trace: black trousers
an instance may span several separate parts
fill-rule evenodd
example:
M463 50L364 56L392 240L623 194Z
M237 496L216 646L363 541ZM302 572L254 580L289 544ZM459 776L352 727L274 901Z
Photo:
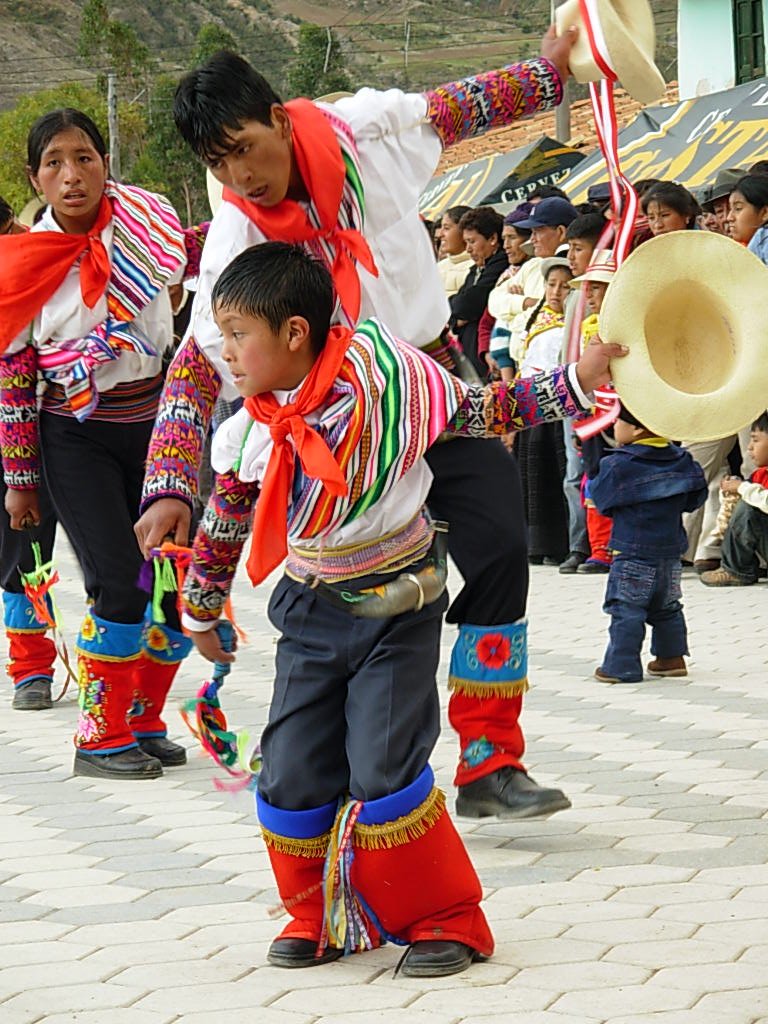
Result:
M529 582L525 525L520 477L516 461L499 440L491 439L454 438L434 445L427 451L426 460L435 477L427 501L432 517L449 522L448 549L464 580L464 586L451 605L447 617L448 622L487 626L514 622L525 615Z
M356 800L372 800L393 794L413 782L426 766L440 731L440 710L436 682L442 616L447 603L447 595L420 610L385 619L362 619L334 606L303 584L284 576L273 592L267 611L271 622L281 633L276 652L276 675L268 721L261 743L263 761L258 790L268 803L283 810L308 810L331 802L347 792ZM356 590L381 582L382 576L355 581Z
M45 477L56 514L71 542L83 573L86 592L93 603L92 612L104 620L135 625L143 620L149 596L138 588L137 583L143 560L132 526L138 518L145 462L153 421L130 423L91 421L80 423L72 417L43 412L40 416L41 447ZM170 629L180 629L175 594L166 596L163 606Z
M562 425L559 421L554 423L543 423L518 435L516 446L522 479L525 516L528 526L528 545L531 556L538 558L550 557L560 561L567 556L569 547L568 532L568 509L563 490L566 467L566 457Z
M46 486L41 486L38 491L41 520L40 525L26 530L11 530L9 517L5 510L6 486L0 472L0 588L6 592L19 594L24 592L18 571L31 572L35 566L31 543L36 542L40 544L42 559L44 563L51 560L55 538L56 518Z

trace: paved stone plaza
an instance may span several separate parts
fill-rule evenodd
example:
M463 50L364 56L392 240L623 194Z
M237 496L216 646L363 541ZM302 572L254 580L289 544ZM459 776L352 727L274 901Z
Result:
M4 712L0 756L0 1024L208 1024L228 1020L267 1024L738 1024L768 1023L768 643L765 628L768 587L708 591L694 576L683 581L693 655L690 678L608 688L590 677L602 653L606 622L600 610L604 578L567 577L545 568L532 570L531 691L524 712L530 767L537 780L562 786L573 800L573 810L526 823L461 823L467 844L486 889L486 908L498 942L493 960L443 980L392 979L400 951L393 946L320 968L290 972L265 965L266 944L282 925L269 915L277 899L248 796L220 793L213 787L214 766L191 748L190 764L152 783L107 783L70 777L75 703L68 698L48 713ZM222 694L229 721L258 735L269 700L273 636L263 614L268 587L254 592L240 584L234 602L251 638ZM70 639L76 631L83 601L70 555L61 552L58 594ZM433 760L440 782L449 793L456 746L447 725ZM193 655L180 676L176 699L191 696L207 673L203 661ZM175 739L185 730L173 706L169 718ZM443 690L452 629L444 632Z

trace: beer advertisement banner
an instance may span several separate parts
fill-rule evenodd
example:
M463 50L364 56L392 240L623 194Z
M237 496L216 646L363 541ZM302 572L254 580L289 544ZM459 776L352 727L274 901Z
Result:
M622 169L630 181L653 178L677 181L690 189L696 189L713 181L719 169L727 167L748 167L759 159L768 158L768 78L762 78L735 88L671 105L648 107L626 128L619 133L620 154ZM608 180L605 164L600 151L595 151L561 183L572 202L584 202L589 186Z
M560 143L546 135L531 143L506 153L494 154L455 168L434 179L422 195L419 206L420 213L428 219L434 219L450 208L459 205L477 206L489 203L517 203L524 200L540 184L559 184L567 176L570 169L583 161L584 153Z

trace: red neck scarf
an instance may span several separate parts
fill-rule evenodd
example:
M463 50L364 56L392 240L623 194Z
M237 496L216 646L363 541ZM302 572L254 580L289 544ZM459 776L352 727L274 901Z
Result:
M348 487L340 468L323 438L303 418L323 404L340 370L352 337L352 330L335 325L330 331L325 346L292 403L280 406L271 391L247 398L244 407L254 420L269 426L273 447L262 483L253 522L253 538L247 569L251 580L255 586L283 561L287 552L287 523L296 454L306 475L321 480L329 493L335 497L346 495Z
M101 232L112 219L112 206L107 196L103 195L95 223L87 234L71 234L52 231L30 232L22 235L4 236L0 238L0 348L1 354L24 327L30 323L60 286L75 261L82 256L79 273L82 300L89 309L93 309L106 290L110 276L110 258L100 238Z
M305 99L298 99L286 103L292 129L293 157L320 220L320 227L316 228L310 221L304 208L297 202L287 197L275 206L265 207L239 196L227 187L223 191L223 198L237 207L271 240L299 243L322 239L332 246L334 253L331 271L339 300L350 322L356 324L360 314L361 288L355 262L359 262L372 275L379 276L369 245L357 229L339 227L338 220L346 177L346 169L339 142L327 118L315 104Z

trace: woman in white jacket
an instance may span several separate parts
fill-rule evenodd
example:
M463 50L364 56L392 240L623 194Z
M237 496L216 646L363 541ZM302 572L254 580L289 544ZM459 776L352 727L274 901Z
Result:
M512 380L521 360L526 332L526 324L532 308L536 306L544 294L544 281L541 271L541 259L529 256L522 247L532 233L515 225L530 215L530 204L524 203L505 217L502 235L503 245L509 261L509 268L500 277L488 300L488 312L496 321L491 335L489 357L491 369L499 369L503 381Z

